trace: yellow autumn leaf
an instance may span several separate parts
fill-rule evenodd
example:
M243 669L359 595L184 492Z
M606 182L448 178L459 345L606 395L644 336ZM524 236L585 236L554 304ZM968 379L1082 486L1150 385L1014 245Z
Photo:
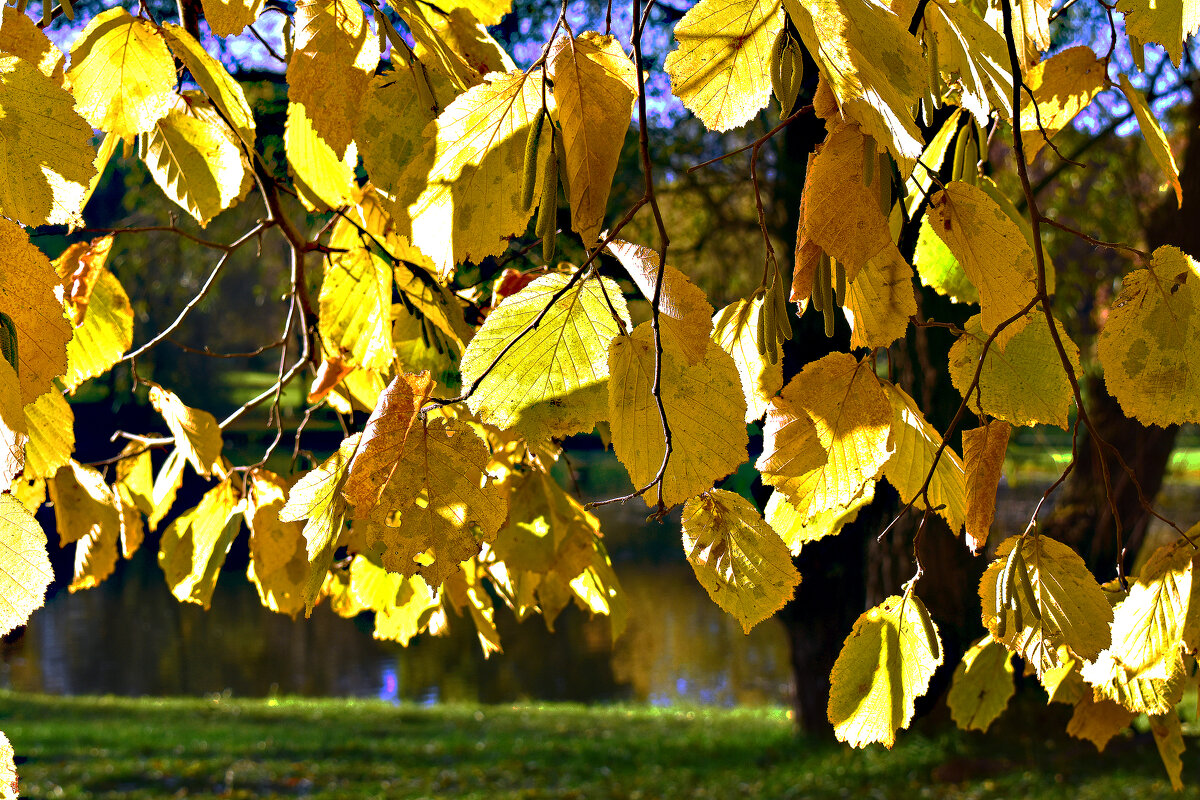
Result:
M466 609L475 627L480 647L485 658L502 651L498 630L495 623L495 609L487 589L481 580L487 575L475 558L462 563L459 569L447 578L443 588L445 604L460 614Z
M1012 21L1014 37L1017 43L1018 56L1022 71L1029 71L1042 53L1051 47L1050 17L1053 0L1015 0L1012 4ZM996 9L991 21L999 27L1002 23L1000 10Z
M151 404L163 417L181 453L201 476L210 477L219 466L223 444L221 429L212 414L206 411L188 407L172 392L157 385L152 385L149 394Z
M1009 327L1013 332L1007 345L1001 349L994 340L987 351L977 389L967 398L971 409L978 414L982 412L1017 425L1052 424L1065 429L1068 425L1068 413L1074 399L1071 387L1051 337L1045 317L1039 308ZM974 376L988 336L980 325L980 315L974 315L964 326L964 333L950 350L950 374L954 387L965 397ZM1056 320L1065 349L1076 375L1080 374L1079 351Z
M15 223L0 218L0 252L5 253L5 267L0 273L0 307L13 321L16 331L22 407L52 389L52 380L67 371L67 343L72 336L70 324L64 315L62 305L55 296L54 289L58 282L54 268L38 248L31 244L25 231Z
M222 37L239 35L246 27L257 19L265 4L265 0L202 0L204 15L214 35Z
M408 28L415 45L413 49L417 61L426 69L440 74L446 78L459 90L466 90L478 84L481 77L481 71L466 61L465 57L452 46L444 31L435 22L444 19L435 9L427 9L416 0L389 0L389 4Z
M775 38L784 26L785 17L779 0L699 0L675 26L674 37L679 46L666 57L664 67L671 80L672 93L712 131L726 131L743 125L768 104L771 92L768 61Z
M1105 698L1094 698L1091 692L1086 692L1076 704L1066 729L1070 736L1092 742L1098 752L1103 752L1109 741L1117 734L1128 727L1135 715L1117 703Z
M383 543L382 561L387 569L407 575L421 574L431 586L438 586L459 568L459 563L477 555L482 544L493 540L507 517L507 497L485 469L490 459L486 445L473 428L460 419L428 417L414 421L375 509L371 512L366 535L368 544ZM367 516L355 508L355 517Z
M924 417L915 400L900 388L888 382L882 383L892 409L891 436L890 446L894 451L883 467L884 475L897 490L904 503L914 502L917 508L926 508L926 503L919 493L932 469L927 491L930 505L947 523L952 533L957 535L965 524L967 513L966 478L963 463L953 448L947 444L941 451L935 468L933 462L934 455L943 444L943 437Z
M304 607L302 588L308 574L308 561L302 525L297 522L281 522L278 516L286 501L288 485L281 477L269 471L260 469L251 473L250 490L246 499L244 515L250 534L249 544L251 559L246 575L255 585L263 605L273 611L295 617Z
M121 555L128 560L137 552L145 538L145 525L142 518L142 514L126 486L118 485L113 486L120 508L120 533Z
M346 520L347 504L341 493L349 466L361 438L356 434L345 439L334 453L315 469L305 474L289 491L287 503L278 513L279 521L285 523L306 520L303 531L307 561L307 576L302 587L306 615L311 613L321 591Z
M61 393L51 390L24 408L29 436L25 446L25 478L52 478L59 468L67 465L75 448L74 421L73 411Z
M174 504L177 493L182 484L184 467L187 463L183 450L177 445L171 451L162 464L152 486L150 500L150 510L147 515L147 523L151 531L155 530Z
M1002 322L1017 313L1033 298L1037 291L1034 255L1019 227L984 190L962 181L954 181L932 196L928 213L932 229L954 255L967 277L978 290L982 309L982 327L989 334ZM1016 333L1010 325L997 338L997 344L1002 346Z
M925 144L910 111L927 90L927 68L920 45L908 30L909 20L900 18L885 4L876 0L810 0L783 0L787 13L845 115L859 124L865 132L890 150L899 167L902 179L909 175Z
M63 387L72 392L87 380L104 374L117 363L132 344L134 314L129 298L117 277L107 269L100 268L97 273L83 320L74 330L74 335L67 346L68 368L62 379Z
M1130 676L1124 665L1112 655L1110 651L1104 650L1091 662L1084 665L1081 671L1083 678L1094 691L1096 699L1105 698L1119 704L1131 712L1158 715L1169 713L1180 703L1188 673L1182 652L1172 651L1152 668L1135 677Z
M5 800L16 800L19 786L15 762L15 753L13 747L4 733L0 731L0 799Z
M449 85L435 80L418 67L394 64L393 69L374 77L364 98L360 113L356 120L355 137L367 173L374 186L388 198L392 214L407 215L406 202L399 209L391 200L402 197L411 189L400 181L407 166L424 151L423 131L436 117L437 109L429 106L430 100L442 106L453 100L454 94Z
M350 204L356 189L354 170L357 162L357 149L352 141L347 147L343 156L339 157L333 150L315 131L303 105L289 102L284 140L286 156L297 192L306 209L313 211L324 211Z
M98 471L72 460L68 465L60 468L47 485L50 500L54 508L57 533L62 546L91 537L98 540L106 531L115 541L120 529L120 511L115 495Z
M121 521L122 513L120 500L113 494L113 503L117 512L117 525L92 526L88 533L76 542L72 580L67 590L72 593L96 587L114 572L118 557L118 546L124 527Z
M204 49L202 45L183 28L167 22L161 29L173 53L186 67L209 100L229 122L238 136L248 147L253 148L255 143L255 123L253 113L242 88L221 63Z
M350 567L350 591L361 605L375 612L374 638L399 642L406 647L411 639L427 628L434 611L442 607L441 601L420 576L404 576L388 572L372 553L355 555Z
M993 109L1001 119L1011 119L1013 82L1007 46L1003 36L968 4L957 0L936 0L925 7L926 35L935 37L939 69L957 83L961 107L970 112L982 126L986 126Z
M858 617L833 667L828 708L828 718L838 739L856 748L877 742L890 749L894 743L896 730L907 728L915 711L915 699L924 694L934 671L942 663L943 651L935 627L932 642L926 632L915 597L892 596Z
M53 79L56 84L62 86L64 74L64 55L59 49L37 25L31 16L11 6L6 5L0 11L0 52L17 56L37 68L45 76Z
M1161 715L1153 715L1149 717L1150 728L1162 761L1168 775L1173 791L1180 792L1184 787L1182 776L1183 765L1182 757L1185 747L1179 714L1175 710Z
M990 725L1004 710L1015 691L1012 653L989 636L985 636L969 648L956 668L946 702L959 729L986 731Z
M707 329L703 334L707 349L703 360L692 364L677 348L664 346L661 368L661 396L672 438L672 453L663 478L661 499L669 508L710 488L714 482L733 472L746 459L748 440L744 420L746 408L734 359L708 339ZM655 353L652 329L649 322L640 324L631 335L613 338L609 351L609 384L608 415L614 449L637 489L645 487L659 474L665 450L662 423L653 390ZM654 506L658 498L657 489L642 495L648 505Z
M753 627L779 610L793 595L800 578L787 547L777 533L767 524L754 506L740 495L720 489L714 489L687 501L683 511L682 523L684 552L698 579L715 603L738 620L747 635Z
M116 479L115 488L126 492L130 501L144 514L149 515L153 509L153 485L152 458L150 449L138 442L130 442L122 451L120 461L115 465Z
M412 374L401 373L394 378L380 395L378 402L364 426L357 451L353 455L344 484L340 490L350 504L355 506L357 515L363 516L377 505L380 494L400 463L408 437L418 419L419 412L432 391L434 385L428 373Z
M239 527L244 506L230 476L207 492L196 507L181 514L163 532L158 559L172 593L179 601L200 604L206 609L210 606L212 596L220 570Z
M1058 665L1046 670L1037 677L1047 694L1047 704L1056 702L1074 706L1084 694L1093 695L1092 689L1084 683L1081 673L1082 662L1063 644L1058 649Z
M768 524L779 534L794 556L800 555L804 545L822 538L839 533L845 525L855 520L860 509L872 502L875 495L875 481L870 481L849 505L819 512L807 519L803 518L803 512L779 490L773 491L764 510L764 516Z
M463 386L474 388L466 403L485 422L504 429L514 428L530 439L540 441L592 430L596 422L607 417L609 368L608 351L613 338L630 327L629 315L618 285L610 279L596 276L575 281L568 289L572 276L559 273L542 276L506 299L490 313L464 353L461 367Z
M1031 164L1047 141L1043 131L1052 139L1070 123L1094 98L1108 84L1103 63L1087 45L1080 45L1062 51L1031 67L1024 75L1024 81L1030 92L1022 94L1021 126L1027 161Z
M768 409L764 432L763 453L756 464L765 482L785 494L806 521L820 512L849 507L892 456L891 433L893 412L887 396L873 370L872 361L859 362L847 353L834 353L808 365L790 381Z
M476 74L470 79L470 85L476 84L484 75L494 72L508 72L517 68L516 63L469 8L461 7L455 8L416 2L411 4L419 10L435 36L441 43L443 52L449 51L459 56L468 68ZM424 60L424 42L418 40L415 50L418 58Z
M903 260L893 242L886 217L879 207L878 187L868 189L863 182L863 153L866 139L857 125L846 123L837 126L819 147L806 176L801 208L800 235L813 242L832 258L845 266L848 280L853 282L858 273L871 259L884 258L883 264Z
M1069 547L1045 535L1011 536L998 546L995 559L982 576L979 588L984 624L996 639L1023 658L1040 674L1060 663L1059 645L1065 645L1082 659L1095 659L1109 645L1112 610L1103 592L1081 558ZM1008 554L1018 545L1027 568L1028 584L1019 579L1007 580ZM998 591L998 581L1007 591Z
M331 252L327 254L319 298L319 329L323 343L330 353L339 356L348 364L365 369L386 370L392 365L394 357L391 321L393 286L393 266L374 246L371 239L359 232L367 227L363 207L359 205L346 210L346 217L338 216L330 236Z
M77 113L73 96L52 78L41 73L35 65L14 56L0 55L0 104L5 109L0 125L0 150L6 166L0 178L0 210L5 216L31 226L79 222L87 186L96 174L91 126Z
M636 69L615 37L586 32L573 39L563 36L555 41L550 52L548 71L553 82L563 140L566 174L564 184L568 189L572 226L588 247L598 239L603 223L609 195L637 92Z
M920 159L931 170L915 169L906 181L906 196L902 201L905 211L910 219L915 218L918 210L933 186L936 173L941 167L958 131L962 109L956 107L950 114L922 152ZM914 262L919 268L921 264Z
M189 213L204 228L212 218L236 203L247 194L252 184L252 177L237 136L199 92L187 92L174 103L166 116L156 122L151 131L140 139L140 155L154 178L167 197Z
M353 0L298 0L294 16L295 40L286 71L289 104L301 106L314 131L338 158L344 156L353 136L354 123L380 59L379 40L367 24L361 5Z
M584 572L571 581L570 585L577 598L577 605L593 614L602 614L608 616L610 620L611 639L614 643L627 627L629 611L627 599L620 585L601 537L597 536L592 539L593 551L591 564Z
M1179 169L1165 134L1153 112L1146 104L1141 94L1130 82L1128 76L1122 73L1120 77L1120 87L1137 120L1144 139L1149 147L1152 156L1174 190L1181 209L1183 200L1183 192L1179 176Z
M48 554L46 537L33 515L14 496L3 492L0 496L0 635L6 635L15 628L26 623L33 611L42 606L46 590L54 577Z
M6 359L0 359L0 421L0 486L7 487L18 473L24 469L26 435L27 427L25 413L20 400L20 388L16 373Z
M1192 609L1193 575L1196 552L1191 543L1183 538L1154 551L1141 569L1136 580L1131 582L1129 593L1114 609L1110 655L1123 666L1127 677L1136 678L1158 666L1160 662L1173 658L1176 650L1185 647L1185 627L1200 608ZM1191 640L1188 651L1196 644L1196 621L1191 621Z
M1097 350L1108 390L1117 398L1125 414L1136 418L1144 424L1166 425L1200 420L1200 339L1194 326L1187 324L1200 306L1200 265L1176 247L1165 246L1156 249L1147 267L1126 274L1098 338Z
M748 423L763 418L769 401L783 386L782 363L771 364L757 349L756 338L757 323L765 302L771 302L767 294L748 299L738 300L720 310L713 318L712 340L732 356L737 367L747 408L745 419Z
M685 356L691 365L704 359L709 349L708 340L713 329L713 308L703 290L697 286L682 272L668 263L663 273L659 306L660 312L660 325L664 347L669 346ZM653 303L661 260L659 254L651 248L616 239L605 248L617 258L647 301Z
M158 120L166 115L175 97L174 88L176 77L173 59L164 40L152 22L132 17L123 7L115 7L95 15L71 47L71 66L66 75L78 103L79 112L93 127L127 138L150 131Z
M911 318L917 314L916 297L913 285L913 269L892 246L868 261L848 285L845 305L843 309L851 329L851 348L873 348L886 347L906 335Z
M1200 6L1189 0L1117 0L1116 9L1124 13L1126 32L1144 43L1156 42L1162 45L1177 68L1181 63L1184 42L1200 28Z
M466 261L481 262L485 257L503 252L511 235L523 233L533 212L521 203L521 179L527 133L537 109L542 106L542 72L536 69L527 75L520 71L493 75L456 98L424 131L425 147L404 172L400 184L417 187L421 194L409 203L404 196L397 203L407 208L412 222L410 242L433 261L442 278L452 273L455 264Z
M966 542L973 553L977 553L986 546L995 513L996 499L1012 425L1001 420L992 420L980 427L963 431L963 456L966 475L966 495L967 509L965 527Z

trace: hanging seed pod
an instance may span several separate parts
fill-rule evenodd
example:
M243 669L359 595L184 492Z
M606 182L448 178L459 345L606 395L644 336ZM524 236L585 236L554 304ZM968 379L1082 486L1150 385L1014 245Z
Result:
M777 35L772 47L770 69L772 89L780 105L780 116L785 117L791 113L803 85L804 73L803 53L798 43L794 41L785 27Z
M760 308L756 320L755 342L757 351L761 356L767 355L767 346L766 342L767 336L765 322L765 308ZM758 294L751 296L751 308L754 301Z
M945 89L940 70L936 35L926 26L924 37L927 51L926 56L929 73L928 77L931 95L935 103L940 104Z
M17 333L13 320L6 314L0 311L0 354L12 367L15 372L19 372Z
M556 250L558 177L558 161L552 144L545 168L543 182L535 231L542 239L544 263L548 264L552 261Z
M817 268L814 272L810 300L814 309L822 312L823 306L824 292L821 285L821 276L823 271L828 275L829 256L822 252Z
M781 277L777 275L776 288L774 295L774 300L777 305L776 316L778 331L783 341L790 341L793 335L789 312L785 285Z
M764 294L760 314L763 321L763 333L765 341L765 354L772 365L778 363L777 324L776 315L777 307L773 297L768 294Z
M921 623L932 656L936 659L940 658L940 648L934 624L930 615L925 605L915 593L910 595L910 599L913 603L914 608Z
M834 269L835 295L835 301L838 306L845 307L846 303L846 293L847 289L846 272L844 264L840 262L835 262Z
M835 323L832 287L831 260L825 259L822 263L821 287L822 291L822 311L824 319L824 329L826 337L832 337L834 333Z
M869 188L873 182L877 158L875 143L873 137L868 135L864 137L863 160L863 182L864 186Z
M977 185L979 172L978 165L980 152L979 147L979 138L976 131L976 125L973 120L964 130L968 127L972 130L972 134L967 137L964 159L962 180L973 185Z
M890 157L885 151L879 155L877 171L879 208L885 219L890 215L893 200L892 191L892 174Z
M60 0L60 4L63 9L65 15L69 21L73 21L75 17L74 9L71 0Z
M1020 588L1028 597L1030 601L1030 612L1032 617L1040 623L1042 616L1029 576L1028 566L1022 555L1018 560L1016 574Z
M538 154L541 132L546 115L545 107L543 106L538 109L528 131L525 147L522 174L522 185L521 202L523 210L529 210L532 206L538 162Z
M955 139L954 159L952 168L951 181L959 181L963 179L966 164L969 136L969 124L964 124L959 130Z

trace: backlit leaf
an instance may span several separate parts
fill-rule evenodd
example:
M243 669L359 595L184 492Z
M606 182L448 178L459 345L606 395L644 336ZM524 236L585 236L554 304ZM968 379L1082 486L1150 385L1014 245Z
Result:
M359 446L351 464L341 492L361 516L376 506L380 493L397 468L402 457L407 439L418 419L418 414L434 387L428 373L414 374L402 373L394 378L380 395L378 402L363 428Z
M51 41L44 31L38 27L31 16L11 6L5 5L0 12L0 51L17 56L36 67L45 76L53 79L57 84L62 85L64 73L64 55Z
M884 249L878 256L869 260L848 285L846 303L843 309L851 329L851 348L887 347L906 334L911 318L917 314L916 299L913 284L913 271L894 247Z
M322 211L350 204L356 187L354 171L357 160L357 150L352 141L341 158L315 132L304 106L289 102L284 140L286 156L297 191L303 204L310 210Z
M100 539L106 532L115 541L120 529L120 512L115 495L98 471L72 460L67 466L62 467L48 483L49 498L54 507L56 527L61 547L87 538Z
M849 354L834 353L806 366L769 405L764 431L763 453L756 464L765 483L784 493L800 511L804 521L823 511L849 507L895 452L890 444L893 412L887 396L869 362L859 362Z
M67 344L72 334L70 324L64 315L62 305L54 294L58 279L54 269L43 253L31 243L25 231L15 223L0 218L0 253L4 253L4 269L0 271L0 309L12 319L17 335L21 405L27 405L52 388L52 380L65 372L67 367Z
M1097 699L1104 698L1120 704L1131 712L1158 715L1170 713L1181 700L1187 673L1182 654L1175 650L1137 677L1130 676L1124 665L1114 657L1110 651L1104 649L1094 661L1083 666L1082 673L1084 680L1094 688Z
M252 177L236 135L199 93L188 92L176 101L166 116L156 122L151 131L142 138L141 155L155 180L169 198L190 214L203 228L214 217L240 200L251 189Z
M252 111L241 86L217 59L210 55L184 28L167 22L161 27L173 53L185 65L195 81L212 103L231 124L241 140L252 149L255 143L255 123ZM207 20L213 26L211 17Z
M1074 401L1072 390L1053 342L1044 316L1039 308L1008 328L1014 331L1006 347L1000 348L994 340L987 352L977 389L968 398L971 409L977 413L982 412L1017 425L1052 424L1065 429L1068 425L1068 412ZM954 387L965 396L974 376L988 336L981 327L979 315L974 315L964 326L965 333L952 347L950 353L950 373ZM1059 332L1076 376L1080 373L1079 352L1059 323Z
M542 106L542 73L538 69L527 75L519 71L488 76L488 80L457 97L424 131L425 147L404 173L401 184L425 187L407 206L412 222L410 241L433 261L442 276L449 275L457 262L480 262L487 256L500 254L507 245L506 237L524 232L533 211L522 206L520 184L527 133L537 109Z
M901 19L886 5L876 0L783 0L787 13L799 32L805 47L814 58L843 113L861 126L863 130L890 151L900 167L901 177L907 177L925 145L910 111L927 89L927 69L920 46L908 29L909 19Z
M833 667L827 716L838 739L856 747L878 742L889 748L894 744L896 731L907 727L914 713L916 698L924 694L934 671L941 664L943 652L939 638L935 653L926 634L914 600L892 595L881 604L863 613L856 621Z
M29 437L25 447L25 477L30 478L52 478L59 468L67 465L75 448L74 415L70 406L60 392L52 390L43 395L25 408Z
M1120 77L1120 87L1138 122L1140 129L1154 159L1174 190L1180 207L1182 207L1183 193L1179 175L1179 169L1167 138L1153 112L1146 104L1140 92L1134 88L1126 75L1122 73Z
M1117 0L1116 9L1124 13L1127 33L1143 42L1156 42L1162 45L1175 65L1180 66L1184 42L1200 28L1200 6L1186 0Z
M773 491L764 510L764 516L767 522L781 537L793 555L799 555L805 544L840 532L843 526L855 520L860 509L874 500L875 482L871 480L856 498L847 506L819 512L805 520L802 512L779 490Z
M1057 647L1064 644L1083 659L1094 659L1109 645L1112 610L1103 593L1081 558L1069 547L1044 535L1012 536L997 547L996 558L989 566L980 581L979 596L983 605L983 622L995 638L1027 661L1039 674L1061 662ZM1016 585L1009 586L1009 592L1021 609L1019 616L1009 607L997 607L997 581L1003 578L1009 552L1017 545L1021 546L1033 596Z
M245 519L250 532L250 546L251 562L248 567L247 576L255 585L263 605L276 612L294 616L304 608L302 589L308 573L308 560L302 526L297 522L283 522L279 520L279 513L285 505L287 486L282 478L266 470L256 470L251 474L250 491L245 504Z
M1068 734L1076 738L1091 741L1099 752L1103 752L1110 740L1117 734L1128 727L1135 715L1117 703L1104 698L1095 699L1091 692L1087 692L1078 701L1066 729Z
M986 545L995 513L996 500L1011 428L1010 424L1001 420L992 420L981 427L962 431L965 474L967 509L965 528L967 543L973 553L977 553Z
M684 552L698 579L715 603L739 620L745 633L780 609L793 595L800 576L782 539L763 519L756 508L740 495L720 489L714 489L686 502L682 519Z
M982 328L989 334L1003 321L1020 311L1036 293L1036 272L1033 253L1019 227L983 189L961 181L954 181L932 197L928 213L933 230L943 241L958 261L967 277L978 290L982 308ZM1002 347L1016 332L1010 325L996 339Z
M254 22L265 5L265 0L202 0L205 18L214 35L223 37L228 36L235 36L243 32L246 26Z
M391 319L393 287L393 268L390 262L374 248L371 239L361 234L359 229L367 227L362 204L346 210L346 218L338 217L330 237L331 252L327 255L319 297L319 329L322 341L331 353L341 358L347 364L365 369L387 370L394 360Z
M1002 119L1010 119L1012 114L1012 77L1007 46L1003 36L966 3L955 0L938 0L927 5L924 17L928 33L937 39L938 68L957 82L960 93L960 105L975 117L979 124L986 126L993 108Z
M1165 246L1156 249L1149 264L1124 276L1120 293L1114 300L1098 339L1097 349L1108 389L1118 400L1124 413L1146 424L1166 425L1200 420L1200 338L1196 326L1190 324L1200 305L1200 265L1177 248Z
M112 236L72 244L54 263L62 285L62 293L74 325L74 334L67 346L68 370L62 381L65 388L72 393L88 379L102 375L115 365L132 344L134 315L131 303L119 280L104 266L112 244Z
M166 115L174 99L175 70L174 63L165 41L151 22L133 17L121 6L101 12L94 17L71 48L71 67L66 74L77 100L80 113L92 126L125 138L150 131L156 122Z
M744 422L745 405L736 366L731 356L709 340L705 330L706 353L704 359L692 365L677 349L664 347L661 369L662 400L672 436L672 453L662 482L662 500L668 508L712 487L713 483L731 473L746 459L748 439ZM608 414L614 449L637 489L647 486L659 474L665 450L660 412L651 390L654 378L655 348L650 323L642 323L630 335L613 338L609 352L609 387ZM650 506L657 501L656 489L642 496Z
M465 386L475 386L467 405L484 421L504 429L515 428L532 441L590 431L597 421L607 418L609 365L608 350L613 338L631 325L619 285L607 278L596 277L579 280L567 290L571 276L558 273L542 276L494 308L468 346L462 360L462 379ZM526 331L538 319L537 328ZM484 375L495 360L495 367Z
M1103 63L1088 46L1081 45L1064 50L1033 66L1024 74L1024 81L1036 101L1036 107L1027 92L1022 94L1021 125L1027 160L1031 163L1046 143L1042 130L1052 139L1076 117L1107 84Z
M172 392L160 386L152 385L149 393L151 404L163 417L175 440L176 447L199 474L205 477L211 477L214 469L219 466L223 444L220 428L215 418L209 412L188 407Z
M0 124L0 156L5 167L0 173L0 213L27 225L73 223L79 221L85 194L96 172L91 127L75 110L75 101L71 94L53 79L42 74L33 64L12 56L0 54L0 104L5 112Z
M947 696L947 704L954 720L960 729L986 731L990 725L1004 710L1015 691L1013 672L1012 653L989 636L985 636L970 647L955 670L951 687Z
M344 156L353 136L354 123L379 61L379 41L366 22L361 5L353 0L298 0L294 16L295 38L286 73L289 104L302 107L315 132L338 158Z
M401 182L406 167L424 150L423 130L436 118L437 109L430 106L430 101L448 103L454 96L447 86L442 92L436 92L440 85L428 79L420 69L395 64L394 69L374 77L364 98L361 111L356 121L355 138L363 158L364 166L374 186L389 198L401 197L410 189ZM422 101L423 91L435 89L436 94Z
M633 64L615 37L588 32L573 39L564 36L556 40L550 52L549 73L554 83L554 94L558 107L563 141L573 227L587 246L596 241L603 225L609 193L626 133L637 90L636 72Z
M917 508L926 508L926 503L919 493L932 469L933 473L928 483L927 492L932 509L942 507L936 512L945 519L952 533L957 535L965 524L967 512L966 479L963 463L952 447L943 445L943 437L924 417L915 400L900 388L885 381L882 386L892 407L891 438L890 446L895 451L884 465L884 476L897 490L903 503L915 502ZM936 467L932 459L941 447Z
M163 533L158 560L173 595L182 602L197 603L205 608L209 607L219 572L240 525L244 503L239 499L231 478L227 478L206 493L197 507L185 512L172 522Z
M1180 539L1154 551L1131 584L1128 596L1115 606L1110 655L1125 668L1128 677L1133 678L1153 669L1162 661L1172 658L1175 651L1184 646L1186 623L1190 614L1197 614L1191 607L1193 592L1193 573L1196 551L1188 541Z
M1181 791L1184 787L1182 779L1182 755L1185 749L1181 723L1178 713L1172 711L1162 715L1153 715L1149 717L1150 728L1162 761L1174 791Z
M0 636L27 622L32 612L42 606L46 589L54 577L48 554L46 537L33 515L14 496L3 492L0 496Z
M664 66L671 79L672 92L711 130L726 131L743 125L768 104L771 94L768 62L775 37L783 27L785 17L779 0L699 0L675 26L674 36L679 46L667 56Z

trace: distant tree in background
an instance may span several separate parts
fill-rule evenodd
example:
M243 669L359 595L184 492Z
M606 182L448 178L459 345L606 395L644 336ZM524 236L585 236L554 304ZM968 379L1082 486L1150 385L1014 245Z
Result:
M495 603L551 623L569 603L610 617L617 637L628 613L595 516L550 475L571 436L598 432L628 471L632 492L603 502L643 502L658 519L682 505L683 553L710 596L748 630L788 606L800 721L857 746L895 741L940 666L958 660L946 699L960 726L986 729L1008 704L1018 657L1074 715L1069 732L1103 743L1145 713L1174 783L1184 742L1177 710L1200 643L1190 589L1196 547L1182 530L1129 576L1130 555L1145 532L1179 424L1200 420L1193 212L1197 141L1186 140L1181 172L1152 97L1177 103L1186 87L1184 40L1200 23L1178 9L1016 3L702 0L691 7L510 4L501 0L245 2L183 0L177 8L5 7L0 22L0 135L11 155L0 185L0 486L0 631L26 623L53 576L36 510L49 499L59 542L76 550L71 591L96 586L153 533L168 586L178 600L207 606L232 541L248 529L251 577L266 607L293 616L323 601L345 616L374 612L376 636L404 643L469 617L485 652L500 651ZM1070 431L1071 455L1054 512L1035 511L1022 533L988 544L1011 430L1038 424ZM78 459L72 402L88 395L149 401L159 432L113 431L113 450ZM1139 128L1155 169L1089 171L1074 161L1087 149L1131 153L1119 126ZM208 367L219 359L241 363L239 405L220 409ZM172 508L186 471L208 482L194 508ZM716 488L751 458L761 491ZM341 428L334 452L310 453L321 420ZM1054 193L1106 189L1092 210ZM73 27L68 60L44 32ZM228 437L255 429L261 446L228 448ZM1070 130L1080 114L1091 114L1091 140Z

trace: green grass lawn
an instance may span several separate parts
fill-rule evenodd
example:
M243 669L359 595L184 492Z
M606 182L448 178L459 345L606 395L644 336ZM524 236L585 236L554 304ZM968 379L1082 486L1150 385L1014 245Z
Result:
M1144 798L1173 796L1149 734L1125 736L1111 743L1104 755L1061 734L1066 717L1055 707L1010 708L995 735L957 733L927 719L905 734L891 753L877 746L863 751L796 736L784 710L669 709L551 705L532 707L395 706L374 701L62 698L0 693L0 723L25 761L18 766L24 798L153 798L176 797L269 798L786 798L790 797L1009 798ZM1200 780L1194 754L1185 754L1185 781Z

